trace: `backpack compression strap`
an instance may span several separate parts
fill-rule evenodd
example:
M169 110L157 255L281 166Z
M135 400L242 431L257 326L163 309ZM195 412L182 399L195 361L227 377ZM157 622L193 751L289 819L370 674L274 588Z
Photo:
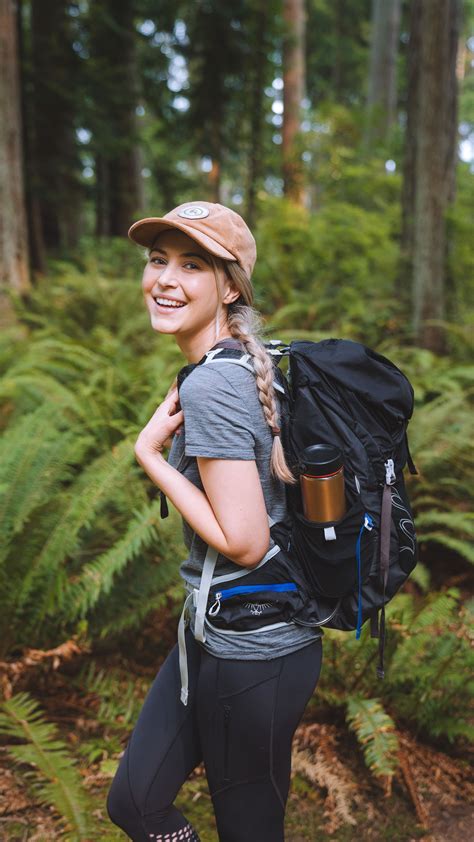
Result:
M385 674L384 665L385 625L385 592L388 579L390 552L391 522L392 501L391 488L396 479L393 460L389 459L385 464L386 470L386 476L382 499L380 527L380 576L382 587L382 606L380 614L379 647L379 662L376 668L376 673L379 678L384 678ZM375 632L378 623L377 618L377 611L371 618L371 637L377 636Z

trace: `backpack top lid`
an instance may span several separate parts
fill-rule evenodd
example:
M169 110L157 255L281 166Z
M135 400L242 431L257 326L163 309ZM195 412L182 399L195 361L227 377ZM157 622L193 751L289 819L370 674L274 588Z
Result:
M376 407L383 406L384 413L392 416L396 422L411 419L414 407L414 390L406 376L390 360L361 343L350 340L330 338L317 342L301 340L292 341L290 345L290 355L291 379L295 388L308 382L316 372L322 373L327 380L332 381L356 394L363 402Z

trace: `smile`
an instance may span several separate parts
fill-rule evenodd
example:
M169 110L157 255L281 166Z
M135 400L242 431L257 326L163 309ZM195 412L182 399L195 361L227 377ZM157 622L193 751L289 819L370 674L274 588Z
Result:
M156 305L161 309L178 309L186 306L185 302L179 302L159 297L155 297L154 300Z

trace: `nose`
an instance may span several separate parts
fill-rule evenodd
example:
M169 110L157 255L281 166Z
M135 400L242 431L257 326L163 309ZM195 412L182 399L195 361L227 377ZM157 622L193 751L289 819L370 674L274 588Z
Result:
M161 287L166 287L170 286L174 288L178 285L177 274L174 264L170 261L165 265L161 267L157 280Z

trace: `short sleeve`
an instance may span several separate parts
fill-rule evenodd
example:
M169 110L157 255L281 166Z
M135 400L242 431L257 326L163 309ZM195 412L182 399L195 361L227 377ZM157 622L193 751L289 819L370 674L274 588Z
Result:
M249 411L234 384L220 371L209 365L203 365L196 368L182 383L179 394L181 407L184 412L185 453L189 456L199 456L215 458L250 460L255 459L255 437Z

